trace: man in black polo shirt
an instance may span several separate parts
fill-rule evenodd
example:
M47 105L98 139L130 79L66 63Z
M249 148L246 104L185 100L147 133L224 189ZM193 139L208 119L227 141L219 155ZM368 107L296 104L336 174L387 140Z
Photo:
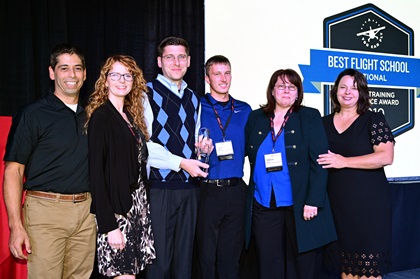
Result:
M15 258L28 260L28 277L33 278L89 278L93 268L95 253L96 227L94 217L90 212L91 197L89 192L87 156L87 136L82 132L86 117L84 110L79 101L79 92L86 78L85 56L77 47L63 43L54 48L50 57L49 75L55 86L53 94L49 94L36 102L21 109L14 119L6 147L4 179L4 198L7 210L10 231L9 248ZM24 208L24 223L21 218L21 202L23 189L26 193Z

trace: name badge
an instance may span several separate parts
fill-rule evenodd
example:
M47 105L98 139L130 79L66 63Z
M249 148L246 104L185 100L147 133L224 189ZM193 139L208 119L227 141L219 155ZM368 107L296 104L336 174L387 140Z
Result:
M234 154L232 142L229 140L227 141L219 142L215 143L215 147L217 156L218 156L219 160L229 160L233 159L233 154Z
M281 171L282 169L282 160L281 153L273 153L271 154L266 154L264 155L265 165L267 172Z

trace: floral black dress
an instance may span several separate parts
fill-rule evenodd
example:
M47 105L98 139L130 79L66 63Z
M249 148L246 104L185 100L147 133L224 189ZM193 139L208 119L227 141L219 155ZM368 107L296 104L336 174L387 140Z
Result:
M125 249L121 250L115 249L109 246L107 234L98 234L97 242L98 260L98 269L101 274L111 277L127 274L137 274L142 270L156 258L150 215L150 210L145 183L145 168L147 157L147 149L144 138L140 131L129 125L129 127L137 138L139 151L138 159L140 164L138 183L138 188L132 192L132 206L126 217L115 213L116 222L126 241Z

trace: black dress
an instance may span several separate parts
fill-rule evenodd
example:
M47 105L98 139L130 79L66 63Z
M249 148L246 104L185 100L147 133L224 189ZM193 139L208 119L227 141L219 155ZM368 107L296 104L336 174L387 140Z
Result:
M328 191L338 236L338 240L327 247L326 255L329 269L360 276L379 276L387 273L390 257L391 231L391 202L390 189L383 168L375 169L362 169L345 168L341 169L329 169ZM333 115L324 116L323 120L329 143L329 147L331 152L347 157L365 155L373 152L373 146L390 141L394 142L393 136L383 114L368 111L356 119L344 132L338 133L333 123Z

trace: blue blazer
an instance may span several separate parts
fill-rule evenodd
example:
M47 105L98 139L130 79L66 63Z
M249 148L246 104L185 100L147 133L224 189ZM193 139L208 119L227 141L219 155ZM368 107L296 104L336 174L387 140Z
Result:
M327 192L327 185L328 171L320 166L316 161L319 154L328 153L328 142L319 110L307 107L302 107L297 111L292 112L284 128L285 145L287 162L291 179L298 249L299 253L315 249L337 239L336 233ZM250 113L246 127L246 152L249 159L251 172L247 200L245 223L246 246L248 247L251 236L252 206L255 188L255 184L253 180L254 172L263 170L255 170L256 155L260 145L271 131L270 124L270 115L265 114L261 108ZM310 221L303 220L303 209L304 205L318 206L318 216Z

